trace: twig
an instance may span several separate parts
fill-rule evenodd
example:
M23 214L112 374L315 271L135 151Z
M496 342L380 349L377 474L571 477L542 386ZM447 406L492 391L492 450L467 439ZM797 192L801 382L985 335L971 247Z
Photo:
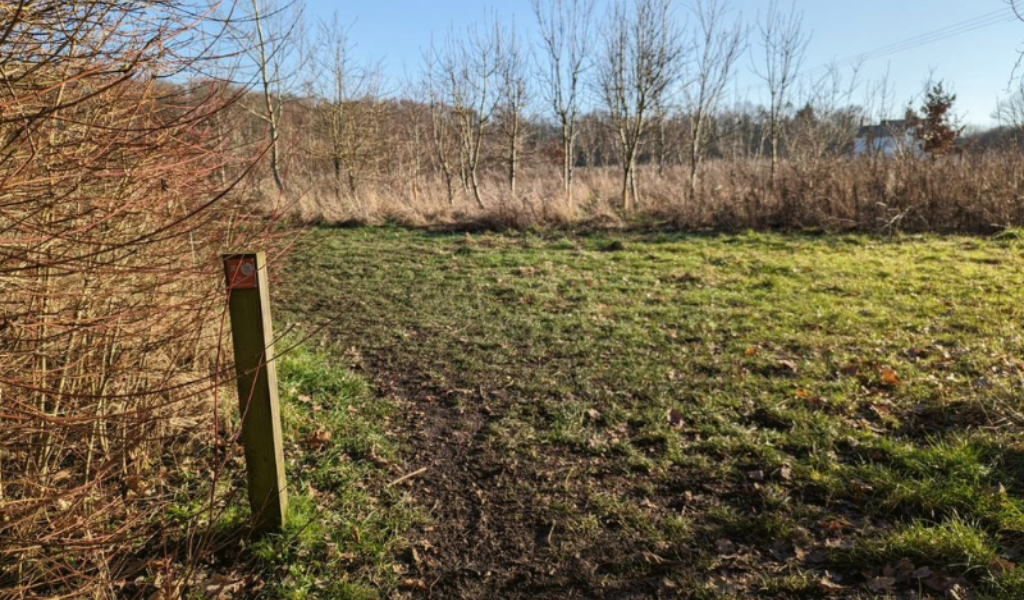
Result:
M413 478L423 474L429 470L425 467L422 468L402 476L395 480L389 483L386 487L392 487Z

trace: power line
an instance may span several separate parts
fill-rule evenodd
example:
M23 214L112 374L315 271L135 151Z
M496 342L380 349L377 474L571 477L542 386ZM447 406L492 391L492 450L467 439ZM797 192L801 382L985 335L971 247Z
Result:
M1007 7L1000 10L973 18L939 29L922 34L843 59L837 64L853 64L857 62L864 62L944 40L987 27L1014 20L1016 16L1011 8Z
M839 67L856 65L920 47L932 44L971 32L1014 20L1018 17L1012 7L1004 8L981 15L870 50L835 61L805 70L799 77L805 78ZM736 91L748 91L762 86L757 84L748 86Z

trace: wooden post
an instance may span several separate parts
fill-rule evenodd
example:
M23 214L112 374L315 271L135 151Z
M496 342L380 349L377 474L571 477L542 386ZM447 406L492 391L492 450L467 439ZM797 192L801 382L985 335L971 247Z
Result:
M263 253L248 254L226 255L224 261L229 297L229 306L239 401L242 420L241 440L244 446L248 480L248 495L253 517L253 529L258 534L282 531L286 521L287 497L283 452L283 442L270 310L266 257Z

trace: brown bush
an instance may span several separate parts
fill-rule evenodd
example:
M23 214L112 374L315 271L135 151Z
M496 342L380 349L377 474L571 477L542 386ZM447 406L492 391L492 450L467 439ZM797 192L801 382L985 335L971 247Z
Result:
M175 500L209 493L210 472L215 473L216 398L225 362L220 350L224 326L219 251L267 238L265 232L236 208L229 197L233 179L243 175L252 158L223 151L218 131L233 97L219 85L191 86L166 82L192 71L205 59L195 44L201 18L176 2L43 2L21 0L0 9L0 264L0 597L108 597L143 593L135 578L170 589L179 581L169 562L152 559L185 542L197 519L170 522L166 508Z

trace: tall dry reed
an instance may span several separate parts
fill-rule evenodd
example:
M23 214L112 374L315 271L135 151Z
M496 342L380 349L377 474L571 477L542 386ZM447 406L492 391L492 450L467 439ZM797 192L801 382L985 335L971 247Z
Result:
M497 174L482 178L484 207L479 209L468 190L462 190L450 204L442 180L425 172L413 177L383 178L352 192L337 193L328 179L312 176L299 180L292 215L302 222L341 225L395 223L416 227L467 228L591 227L660 226L687 230L719 230L754 229L892 232L896 231L985 233L1024 225L1024 156L1009 151L930 158L839 157L802 161L782 161L773 186L767 161L752 159L711 161L703 165L694 195L690 193L687 168L643 166L638 173L642 195L634 212L621 211L619 171L613 167L579 169L572 197L565 196L556 170L537 166L523 171L516 194L511 194L504 179Z

